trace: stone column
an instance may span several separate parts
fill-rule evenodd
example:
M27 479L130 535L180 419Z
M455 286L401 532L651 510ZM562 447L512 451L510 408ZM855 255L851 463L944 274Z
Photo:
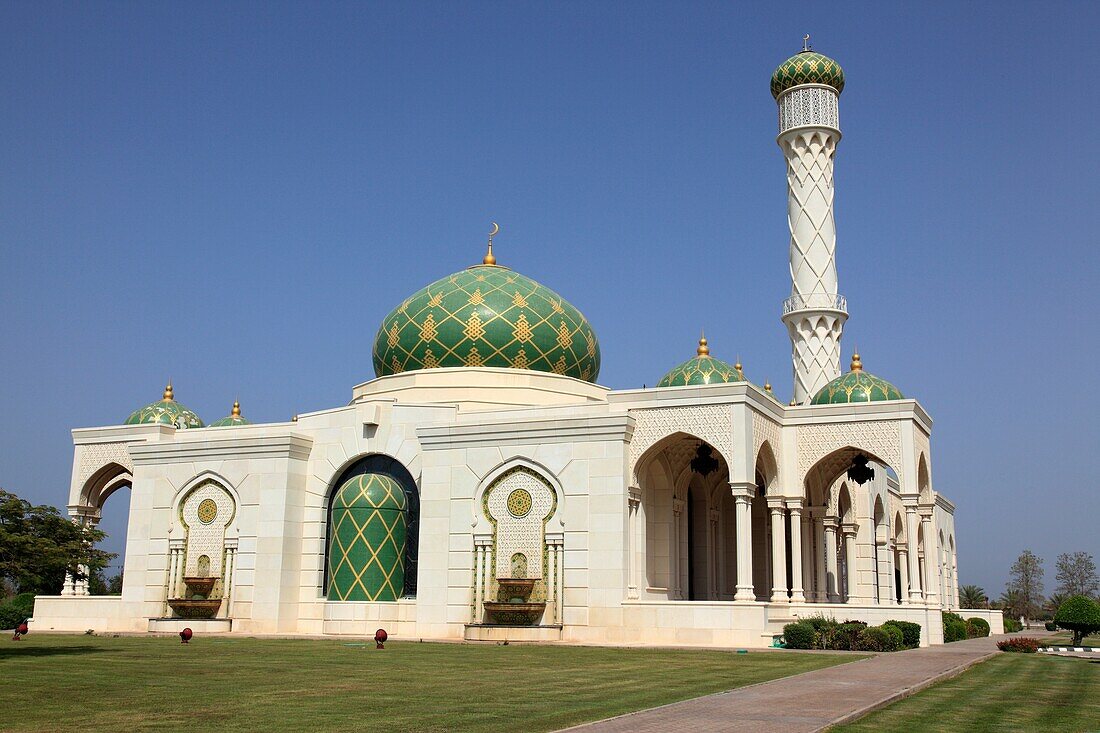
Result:
M908 556L907 550L902 547L898 547L898 563L900 574L901 592L899 602L902 606L911 604L911 593L909 589L910 579Z
M930 605L939 607L939 551L937 539L935 535L932 520L933 508L929 507L926 509L922 508L920 512L925 548L925 565L927 573L926 601Z
M554 558L555 570L555 576L553 580L555 599L553 606L553 619L555 624L564 624L564 569L565 559L563 534L547 535L547 543L550 547Z
M785 603L789 602L786 579L786 554L784 504L783 498L768 498L767 503L771 520L771 531L772 539L771 546L772 590L771 603Z
M685 508L685 501L673 498L672 549L670 557L670 582L673 599L683 599L681 568L681 525Z
M627 598L634 599L639 597L639 584L638 580L639 570L638 545L639 523L638 516L641 498L641 491L639 487L629 487L628 498L628 585Z
M829 598L827 590L828 586L826 562L826 543L824 530L825 524L823 512L824 508L814 509L812 520L814 539L814 560L815 586L814 600L818 602L827 602Z
M851 602L854 595L858 601L861 597L857 590L859 585L858 580L854 578L857 555L856 539L858 530L858 525L854 523L844 523L841 528L845 550L846 584L844 598L845 603Z
M708 586L708 598L717 601L720 597L719 580L720 576L719 569L719 559L721 555L719 538L720 516L718 509L710 508L708 512Z
M751 503L756 491L755 485L751 483L730 483L731 489L735 502L736 547L737 553L737 575L735 601L750 602L755 601L755 596L752 569Z
M837 555L838 545L836 533L837 533L838 521L836 517L824 517L823 522L823 530L825 550L825 583L826 601L830 603L837 603L841 601L838 569L838 559Z
M227 618L231 618L231 609L233 585L233 573L235 566L235 558L239 541L235 538L225 540L225 557L223 566L222 589L222 595L223 599L221 610L223 617Z
M908 544L908 576L910 585L908 591L909 604L918 604L924 601L918 555L918 526L917 511L915 506L906 506L906 533Z
M791 593L790 602L795 603L805 603L803 584L803 562L804 558L802 542L803 538L803 523L802 518L803 502L801 498L787 500L786 505L790 512L791 560Z

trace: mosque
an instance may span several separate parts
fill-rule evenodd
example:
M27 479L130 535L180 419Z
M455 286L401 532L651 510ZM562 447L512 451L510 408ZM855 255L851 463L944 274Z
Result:
M595 330L580 310L556 292L495 260L492 229L482 263L434 281L399 303L380 323L373 349L374 378L353 387L349 404L298 415L288 422L253 424L235 403L229 416L208 424L177 400L172 386L118 425L73 430L74 456L68 510L74 521L94 527L113 491L131 491L122 596L90 596L87 581L67 579L62 595L37 598L34 629L157 632L191 627L199 632L370 636L381 626L394 638L769 647L786 622L815 613L865 621L908 620L923 625L922 643L942 643L941 610L959 607L954 504L933 487L930 418L919 402L865 369L857 353L841 371L841 336L849 312L838 287L833 177L844 75L839 64L807 46L776 69L771 79L787 173L791 290L780 311L792 344L793 398L788 405L711 352L707 340L649 389L611 390L599 384L601 353ZM966 610L988 619L995 633L1002 629L998 611Z

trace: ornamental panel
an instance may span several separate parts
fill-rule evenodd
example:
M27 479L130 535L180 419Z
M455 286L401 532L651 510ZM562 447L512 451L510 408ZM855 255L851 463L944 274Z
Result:
M729 407L724 405L706 405L700 406L657 408L630 410L636 422L629 449L629 462L634 485L638 485L637 468L638 461L646 451L658 442L675 433L681 432L690 434L704 440L718 451L727 464L731 464L733 453L733 438L732 419Z
M187 496L180 508L180 518L186 530L186 557L184 569L184 577L203 576L220 578L222 573L225 533L235 514L235 503L231 496L220 484L210 480L202 483Z
M124 442L108 443L89 444L82 447L78 476L78 485L82 487L93 474L110 463L117 463L133 475L133 462L128 451L128 443Z
M776 462L777 473L776 480L781 487L783 468L780 427L777 423L754 410L752 417L754 440L753 458L754 462L759 455L762 447L765 442L769 444Z
M896 421L864 421L847 423L814 425L802 425L797 427L799 483L804 484L807 474L824 457L844 447L864 449L889 465L901 479L904 468L901 457L901 439L900 424ZM831 458L837 466L822 464L826 476L843 467L845 456Z

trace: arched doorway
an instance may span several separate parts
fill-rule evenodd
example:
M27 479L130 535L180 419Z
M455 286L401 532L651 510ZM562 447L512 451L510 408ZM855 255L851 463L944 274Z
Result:
M405 539L403 597L415 597L417 586L417 572L419 516L419 492L416 482L405 466L393 457L383 454L371 454L357 459L345 468L332 482L326 502L326 544L322 595L328 595L330 588L330 562L333 545L334 524L332 515L334 494L352 478L374 474L387 477L395 481L405 493Z
M130 471L118 463L108 463L92 473L82 488L78 505L70 508L70 514L75 521L89 528L99 529L108 535L99 546L116 556L107 567L97 570L84 568L87 577L76 581L67 577L61 594L68 595L121 595L124 578L123 573L130 515L129 507L133 480Z
M676 433L655 444L639 459L636 471L641 493L639 524L643 535L639 545L644 548L644 589L639 589L641 596L652 599L683 600L732 600L735 592L736 574L736 554L733 499L729 487L729 471L724 457L706 441L686 433Z

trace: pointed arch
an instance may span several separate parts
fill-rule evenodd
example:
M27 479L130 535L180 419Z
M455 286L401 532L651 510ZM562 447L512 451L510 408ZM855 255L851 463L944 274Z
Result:
M931 503L933 499L931 487L929 467L927 458L924 452L920 453L918 460L917 474L918 480L918 491L921 502L926 504Z
M474 494L474 499L471 505L472 519L471 525L475 535L492 534L492 527L483 509L485 494L496 482L500 477L516 468L523 468L535 474L547 484L555 494L555 509L546 521L545 526L547 531L558 532L563 531L565 525L564 514L565 494L564 489L556 474L543 464L528 457L517 456L501 462L487 472L480 480Z

